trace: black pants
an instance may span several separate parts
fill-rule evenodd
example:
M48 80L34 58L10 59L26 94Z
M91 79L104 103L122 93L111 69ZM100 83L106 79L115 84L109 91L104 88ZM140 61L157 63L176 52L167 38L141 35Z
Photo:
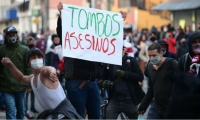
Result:
M137 119L138 117L137 110L137 106L135 105L134 104L132 100L131 99L125 100L112 100L112 98L108 105L106 112L106 119L117 119L118 115L123 112L129 119Z

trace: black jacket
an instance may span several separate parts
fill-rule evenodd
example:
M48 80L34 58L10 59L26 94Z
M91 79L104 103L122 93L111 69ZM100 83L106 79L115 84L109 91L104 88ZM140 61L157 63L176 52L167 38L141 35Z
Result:
M189 40L189 52L187 53L183 56L181 58L179 61L178 66L179 70L179 74L177 74L176 84L175 87L174 92L172 96L172 100L170 106L168 116L169 119L200 119L200 95L199 96L200 90L200 74L196 77L189 75L188 76L188 71L190 68L192 57L195 55L192 50L191 45L192 41L200 38L200 32L196 32L192 34L191 33Z
M50 115L52 115L52 119L58 119L58 114L66 115L65 116L65 117L61 119L83 119L76 111L75 109L69 101L70 100L65 99L54 109L49 109L44 111L38 115L36 119L48 119L46 118Z
M98 77L97 72L97 68L96 70L97 64L98 63L89 61L78 59L66 57L64 59L65 75L65 77L68 81L68 79L85 80L93 80ZM57 33L61 40L60 44L62 45L62 24L60 16L57 21Z
M121 70L123 70L125 74L125 77L123 78L122 79L127 82L126 83L131 93L131 95L132 99L135 104L139 104L145 95L145 94L138 82L140 82L144 80L143 74L136 61L133 57L130 57L126 55L123 58L122 63ZM117 76L113 74L113 71L117 71L112 69L114 65L109 65L109 69L107 69L107 65L105 65L103 69L102 75L102 79L107 80L109 77L110 81L112 81L114 82ZM113 97L112 96L112 90L111 88L111 92L109 98Z
M178 68L179 66L179 71L182 72L186 72L187 73L189 69L191 64L192 58L194 55L194 54L191 47L191 42L196 39L198 39L196 38L200 39L200 32L196 32L192 34L189 39L189 45L188 49L189 47L189 52L182 56L179 61Z

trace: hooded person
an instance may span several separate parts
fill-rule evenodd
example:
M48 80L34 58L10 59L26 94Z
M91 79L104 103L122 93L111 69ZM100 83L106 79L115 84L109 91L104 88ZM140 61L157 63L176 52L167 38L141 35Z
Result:
M157 43L160 44L163 52L163 57L174 58L172 59L178 60L177 56L176 55L169 51L169 46L167 42L163 40L158 40Z
M200 59L200 32L196 32L192 34L191 35L189 39L189 45L188 43L189 52L185 54L185 55L180 58L179 65L179 71L184 72L197 77L200 77L199 73Z
M191 35L189 39L189 52L180 58L178 65L179 73L178 72L177 77L175 80L176 82L173 95L172 96L172 100L171 102L169 111L168 116L169 119L200 119L200 94L199 96L200 88L200 79L199 69L200 65L200 32L196 32L192 34Z

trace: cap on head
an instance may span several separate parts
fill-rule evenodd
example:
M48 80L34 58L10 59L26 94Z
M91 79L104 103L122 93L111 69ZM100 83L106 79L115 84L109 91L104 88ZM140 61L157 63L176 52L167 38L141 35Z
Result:
M44 53L43 55L42 51L35 47L34 47L30 49L27 54L28 59L28 63L31 57L36 55L40 57L44 58Z
M6 33L4 34L9 33L18 33L18 32L15 27L11 26L9 27L7 27L4 32Z

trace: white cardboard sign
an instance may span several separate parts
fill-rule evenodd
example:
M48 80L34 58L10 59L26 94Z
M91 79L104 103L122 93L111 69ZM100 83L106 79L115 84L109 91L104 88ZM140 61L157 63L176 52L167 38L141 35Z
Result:
M63 56L68 57L86 60L112 64L121 65L122 63L123 36L123 19L120 13L118 13L106 11L83 7L65 4L63 4L63 8L61 18L62 16L62 48Z

